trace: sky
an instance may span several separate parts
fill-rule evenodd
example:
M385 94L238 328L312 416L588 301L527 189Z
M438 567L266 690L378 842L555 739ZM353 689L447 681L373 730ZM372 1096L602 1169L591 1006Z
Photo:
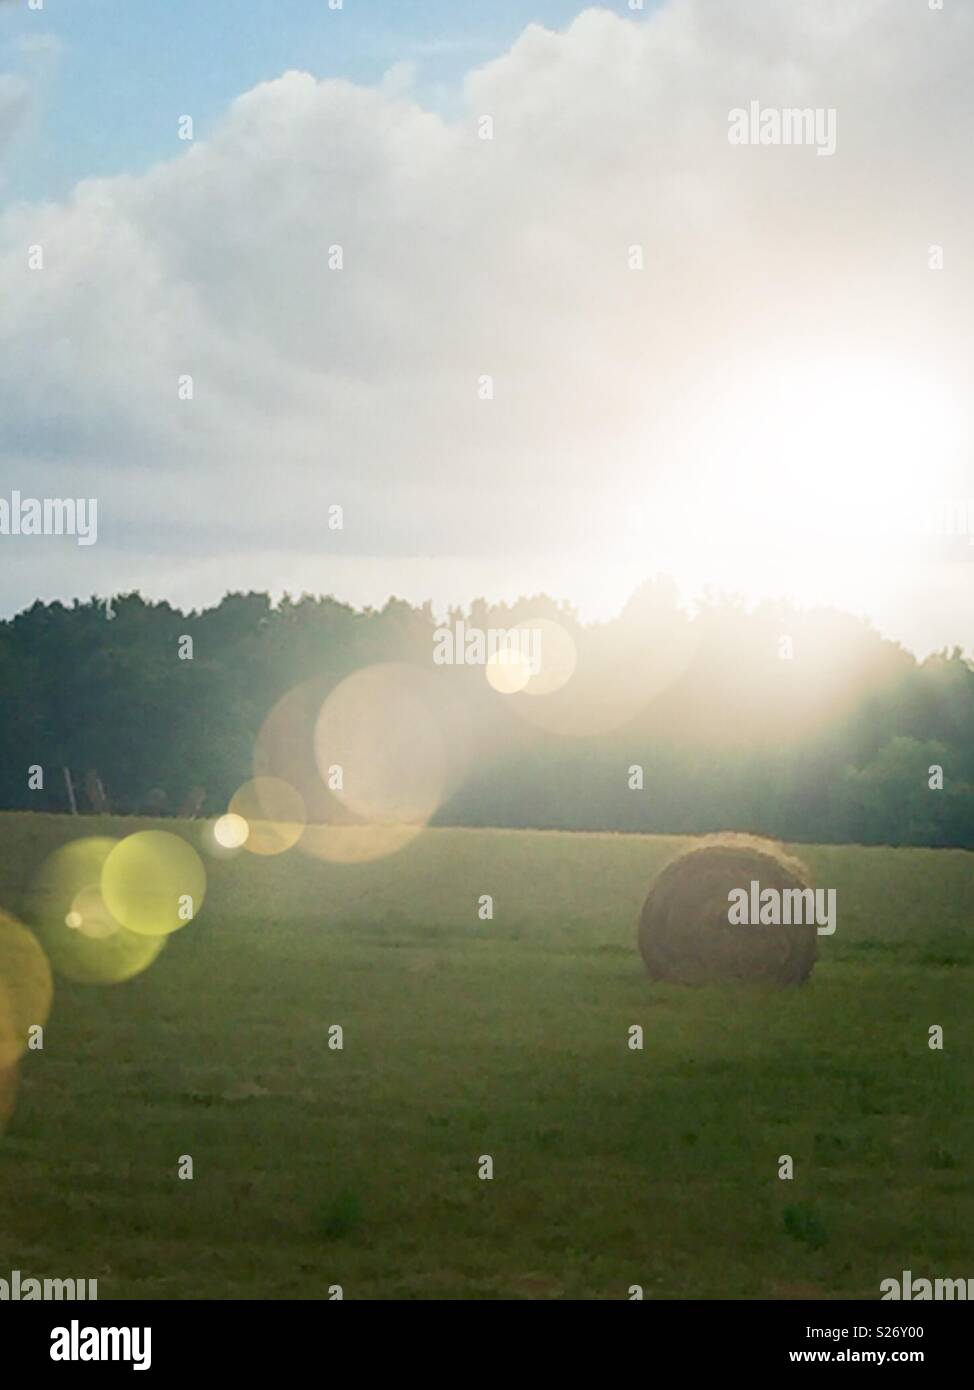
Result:
M244 588L331 593L357 605L396 596L437 606L544 591L574 601L588 618L611 616L644 577L667 571L690 601L711 586L845 608L921 654L948 644L972 649L970 537L932 545L911 523L974 497L970 468L970 388L974 6L926 0L676 0L585 9L572 2L477 4L294 0L151 4L144 0L0 0L0 497L97 498L98 543L80 547L72 536L0 536L0 614L34 601L132 590L192 607ZM734 143L731 112L807 108L833 120L833 144Z

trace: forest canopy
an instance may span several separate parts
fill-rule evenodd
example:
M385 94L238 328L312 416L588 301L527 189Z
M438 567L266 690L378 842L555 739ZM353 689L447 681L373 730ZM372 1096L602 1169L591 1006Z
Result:
M106 600L40 603L0 625L0 804L9 809L68 811L65 768L77 790L78 809L176 815L195 796L194 813L219 814L252 773L254 743L268 714L288 691L309 681L321 697L362 667L391 662L422 668L446 688L462 716L469 754L465 775L436 812L434 823L684 833L734 829L793 840L974 847L974 667L959 648L920 661L858 619L830 610L801 611L783 602L749 607L734 597L712 593L691 613L681 607L674 585L660 578L643 585L616 619L584 625L570 605L542 595L498 605L481 600L443 616L392 597L380 611L307 595L274 603L266 593L230 593L213 608L186 613L134 593ZM434 663L444 629L506 630L539 621L570 635L578 662L565 690L536 700L497 693L479 665ZM30 789L28 768L44 768L43 787Z

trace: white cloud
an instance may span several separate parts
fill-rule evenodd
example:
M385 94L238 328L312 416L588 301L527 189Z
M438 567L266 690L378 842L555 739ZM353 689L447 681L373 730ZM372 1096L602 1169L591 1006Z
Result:
M592 601L601 567L620 563L616 522L635 495L657 523L630 566L655 568L645 546L672 535L664 500L674 488L693 489L696 460L688 440L715 393L745 366L797 351L892 354L950 380L965 373L971 302L969 151L974 18L968 5L933 13L909 0L747 0L674 0L642 24L588 10L562 35L530 25L510 51L467 76L464 117L449 123L410 100L405 67L375 90L292 71L241 96L212 135L143 174L81 183L68 204L12 208L0 220L0 374L8 488L100 497L100 545L81 555L62 549L19 558L7 603L25 601L42 582L73 592L177 574L182 592L266 581L325 588L400 589L396 574L437 575L441 600L475 577L517 590L538 574L577 575L581 600ZM831 160L802 149L738 149L727 144L727 111L754 98L767 105L836 107L839 147ZM926 271L929 243L948 242L949 276ZM327 533L323 520L332 501L346 506L346 532ZM17 101L0 78L0 136ZM43 243L46 270L27 272L26 247ZM176 378L193 374L196 400L177 401ZM627 247L644 246L645 270L627 269ZM480 375L495 377L495 400L476 398ZM344 270L329 270L328 247L343 247ZM494 140L477 139L481 116L493 118Z

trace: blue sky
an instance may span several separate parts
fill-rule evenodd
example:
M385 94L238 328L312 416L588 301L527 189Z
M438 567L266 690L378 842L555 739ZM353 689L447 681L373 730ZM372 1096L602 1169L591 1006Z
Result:
M416 92L428 106L450 107L451 93L467 70L503 52L532 20L562 30L586 6L578 0L347 0L341 11L329 10L327 0L48 0L42 11L30 11L25 0L0 5L0 71L22 75L34 89L34 111L6 156L2 199L64 196L79 178L140 171L157 160L174 157L174 122L182 114L192 114L197 136L204 136L235 96L289 69L304 69L319 77L337 76L372 84L397 62L416 64ZM626 0L610 0L600 7L634 19Z

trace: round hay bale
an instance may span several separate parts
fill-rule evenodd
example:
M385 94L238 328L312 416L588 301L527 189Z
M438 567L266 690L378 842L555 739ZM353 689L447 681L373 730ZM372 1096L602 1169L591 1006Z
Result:
M749 892L752 881L758 881L761 889L805 889L811 886L807 867L771 842L745 835L725 834L711 836L667 865L657 877L643 907L638 930L639 949L650 975L655 979L690 985L727 981L785 986L802 983L810 974L817 956L817 929L814 921L797 925L732 924L729 920L729 895L734 888Z

